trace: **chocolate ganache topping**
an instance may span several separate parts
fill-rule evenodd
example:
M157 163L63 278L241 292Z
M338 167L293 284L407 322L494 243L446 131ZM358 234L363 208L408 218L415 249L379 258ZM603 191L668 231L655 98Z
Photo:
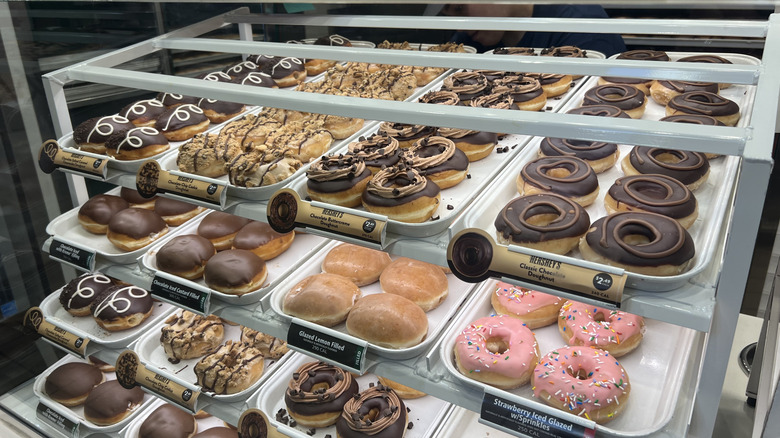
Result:
M143 100L132 103L124 107L119 113L119 114L132 122L153 120L163 113L165 109L163 103L155 99L146 99L148 100Z
M536 56L534 48L520 47L502 47L494 50L492 54L503 55L511 55L532 56Z
M97 386L91 391L84 404L84 411L85 415L95 418L100 418L107 419L115 417L140 404L143 400L145 392L138 386L131 389L126 389L116 380L109 380Z
M634 85L645 84L646 86L650 86L654 80L652 79L637 78L617 77L610 77L604 76L606 77L601 77L607 82L617 84L625 84Z
M76 144L104 143L111 135L117 132L131 129L135 127L127 118L115 114L110 116L92 118L78 125L73 132L73 139Z
M464 143L481 145L482 144L495 144L498 140L498 135L495 133L454 128L440 127L437 132L436 135L450 139L457 143Z
M235 114L240 112L244 109L244 104L232 102L228 102L220 100L203 98L198 101L197 106L203 110L210 110L222 114Z
M704 155L697 152L678 150L674 150L641 146L635 146L629 154L629 160L632 166L638 171L643 174L661 174L669 176L687 185L699 180L708 172L710 167L709 162ZM661 159L669 156L674 157L674 160Z
M197 234L206 238L211 239L236 233L244 226L249 223L251 219L246 218L219 211L213 211L205 216L198 226Z
M459 72L451 75L444 80L442 89L446 91L451 91L457 94L460 100L471 100L489 93L489 86L486 78L481 74L474 72Z
M606 84L592 88L585 93L583 100L583 106L604 104L613 105L623 110L630 110L642 106L646 99L645 94L633 86L626 84Z
M198 76L199 79L215 82L219 82L228 83L232 82L232 79L230 75L224 72L217 71L215 72L205 73Z
M458 94L452 91L442 90L437 91L431 91L419 98L419 102L424 103L438 104L449 105L460 105L460 100Z
M584 234L590 225L590 219L587 211L578 204L571 200L555 194L538 194L516 198L511 201L501 210L494 223L498 233L515 243L522 243L541 242L565 238ZM541 215L555 215L554 219L545 224L538 224L528 219Z
M685 217L693 213L697 206L696 199L688 188L681 182L668 176L657 174L641 175L625 176L617 179L607 192L619 205L624 204L630 207L637 207L643 210L660 214L673 218L680 218Z
M732 62L722 57L714 55L694 55L692 56L684 57L677 60L677 62L693 62L704 63L727 64L732 64Z
M704 91L712 93L718 93L719 87L717 83L682 81L659 80L657 83L662 86L678 93L684 93L694 91Z
M368 199L373 203L392 205L397 204L394 202L382 202L382 200L397 200L401 199L405 201L410 197L419 194L419 196L434 196L440 191L437 186L424 177L415 169L406 164L400 164L397 166L388 168L381 170L375 174L369 182L363 196L364 200Z
M255 63L260 67L261 71L268 74L275 79L280 79L288 76L296 72L305 71L305 66L301 59L292 57L264 57L262 56L255 59Z
M156 128L161 131L164 132L174 131L183 128L199 124L208 120L201 109L197 106L193 104L184 104L169 108L157 119Z
M525 102L541 96L544 92L538 80L534 78L526 76L508 76L494 82L493 93L509 93L515 102Z
M593 141L545 137L540 144L540 150L544 156L573 156L588 161L593 161L601 159L614 154L617 150L617 145L613 143L609 143L598 141Z
M437 136L432 136L420 140L402 153L402 158L406 160L424 176L440 172L451 170L462 171L468 169L469 161L465 154L456 147L454 142L448 138Z
M511 109L515 101L509 93L495 93L477 98L471 101L471 106L481 108L506 109Z
M89 199L79 210L78 214L86 217L99 224L105 225L109 223L112 217L122 210L129 208L129 203L120 197L112 195L100 194Z
M723 122L711 116L702 115L684 114L677 114L679 115L668 116L659 120L661 121L665 121L681 123L697 124L701 125L712 126L726 126Z
M181 409L167 403L160 406L145 419L140 428L138 434L138 438L189 438L195 431L196 421L192 414L185 412Z
M116 233L129 236L134 239L139 239L151 236L161 232L167 228L165 221L156 213L150 210L134 208L128 208L115 214L108 223L109 230Z
M383 166L387 167L394 166L400 160L400 152L398 140L394 137L381 134L375 134L368 138L360 137L359 141L350 143L348 147L349 151L357 157L364 160L366 166L380 168Z
M693 91L677 95L669 101L668 107L685 113L707 115L716 117L735 114L739 112L739 108L738 104L717 94L703 91Z
M269 224L257 221L253 221L241 229L236 235L233 242L233 247L237 249L245 249L249 250L257 248L283 236L288 235L276 232Z
M134 314L147 314L151 309L153 304L153 300L149 292L144 289L134 286L115 285L103 291L91 305L91 310L94 317L102 320L111 321L121 318L125 318Z
M195 104L200 98L192 96L184 96L180 94L170 93L160 93L156 96L156 100L162 102L164 106L169 107L175 106L183 104Z
M211 241L201 236L195 235L183 235L175 237L166 243L157 253L156 258L157 266L161 271L174 273L190 271L195 267L200 266L214 255L216 251Z
M407 426L407 413L405 405L398 395L390 388L380 384L365 390L349 400L345 405L343 411L336 424L338 437L351 438L370 436L378 438L388 438L402 436Z
M251 72L239 80L235 81L243 85L248 85L264 87L269 88L278 88L275 82L271 76L265 73L259 72Z
M347 190L353 187L360 181L371 176L371 172L366 166L363 160L351 154L339 155L334 155L324 156L311 165L307 172L308 180L307 184L309 188L319 192L330 193Z
M193 204L169 198L161 198L156 201L154 211L161 216L173 216L187 213L198 208L198 206Z
M245 77L251 73L256 72L260 72L259 66L253 62L249 60L242 62L228 67L223 71L232 78L232 82L241 82Z
M616 59L642 60L655 61L669 61L669 58L665 51L647 50L634 50L630 51L624 52L618 55Z
M527 163L521 171L521 178L527 183L546 191L550 191L564 196L571 197L583 196L591 193L598 188L598 178L592 168L584 160L574 157L568 157L555 156L551 157L541 157ZM564 176L553 176L556 170L563 171Z
M101 293L106 289L114 284L111 279L99 273L88 273L70 281L63 289L59 297L59 301L65 309L79 309L90 305L97 297Z
M204 277L207 284L226 287L235 287L248 284L253 280L255 276L262 272L265 267L265 262L251 251L239 249L232 249L220 252L209 259L204 270Z
M117 132L109 137L106 142L106 148L117 152L118 153L123 149L141 149L149 146L164 145L169 143L167 139L157 129L150 127L136 127L128 130Z
M578 107L567 111L566 114L571 114L606 117L625 118L630 118L630 116L619 108L613 105L599 104L601 105L594 105Z
M44 386L44 390L51 398L59 400L73 399L82 396L87 393L104 379L103 373L96 367L90 364L81 362L69 362L58 367L47 376Z
M587 52L575 46L562 46L558 47L554 47L542 49L541 56L567 57L578 58L583 58L587 56Z
M328 412L341 411L343 407L359 390L358 385L350 373L339 368L322 362L312 362L301 365L293 375L288 384L288 388L285 392L285 402L288 409L293 412L308 416Z
M433 127L422 125L413 125L390 122L383 122L379 127L378 132L397 139L399 141L403 141L416 140L431 135L435 132L435 128Z

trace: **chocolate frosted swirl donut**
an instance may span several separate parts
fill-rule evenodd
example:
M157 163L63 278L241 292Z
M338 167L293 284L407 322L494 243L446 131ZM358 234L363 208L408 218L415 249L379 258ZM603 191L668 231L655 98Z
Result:
M212 256L216 254L216 250L210 240L204 237L196 235L183 235L175 237L166 243L163 247L159 249L156 255L156 263L159 270L189 279L196 279L201 277L206 263Z
M289 415L300 424L309 427L324 427L334 424L340 416L345 404L357 394L359 390L358 385L350 373L324 362L311 362L302 365L294 372L286 390L284 399Z
M163 103L155 99L148 99L131 103L120 110L119 114L127 119L137 126L154 126L157 117L163 113L165 109Z
M235 83L239 83L251 73L260 73L260 67L252 61L248 60L233 65L228 67L223 70L231 79L231 82Z
M62 290L59 296L59 301L63 308L71 314L75 316L89 316L91 303L105 290L115 284L111 279L99 273L83 274L83 275L70 281Z
M170 141L180 141L189 139L193 137L197 134L206 130L210 124L209 120L204 114L203 110L193 104L182 104L167 109L157 120L155 127Z
M661 214L679 221L684 228L690 228L697 216L697 201L689 189L682 183L671 177L658 174L622 176L610 187L605 198L605 206L608 214L620 211L646 211Z
M379 384L363 391L348 401L336 424L336 429L339 437L348 438L385 438L402 437L407 427L408 419L408 414L403 402L392 388Z
M107 154L119 160L138 160L154 156L168 150L171 146L165 136L156 129L152 127L142 126L144 127L136 127L129 130L117 132L109 137L105 142Z
M694 91L678 95L671 99L667 105L666 110L666 115L669 116L681 114L706 115L714 117L726 125L731 126L735 126L740 117L739 107L737 103L713 93L701 91Z
M419 98L419 102L424 103L451 105L455 106L461 104L458 94L452 91L442 90L437 91L431 91Z
M359 206L361 202L361 195L371 177L372 173L366 166L363 160L352 154L340 155L324 156L312 164L307 172L307 190L310 197L314 200L349 207Z
M520 47L502 47L494 50L492 54L503 55L509 55L532 56L536 55L534 48Z
M105 290L92 303L90 309L93 317L100 326L109 331L116 331L125 330L137 326L150 316L153 308L153 300L149 292L144 289L134 286L115 285Z
M387 136L395 138L398 142L401 148L406 148L411 147L413 143L420 139L434 134L436 129L435 127L420 125L413 125L390 122L383 122L378 129L378 132Z
M508 76L494 82L492 91L495 93L507 93L513 98L514 108L522 110L533 111L539 111L546 105L547 101L546 94L538 80L534 78L525 76Z
M695 190L706 181L709 173L710 166L708 161L704 155L696 152L683 151L640 146L635 146L622 162L623 171L626 175L649 174L662 174L676 179L684 184L691 190Z
M78 125L73 132L73 141L79 149L89 152L102 154L106 152L105 143L110 136L118 132L131 129L135 127L128 119L119 115L113 115L109 116L92 118Z
M522 196L511 201L501 210L494 223L497 231L497 241L502 244L515 244L557 254L566 254L576 246L581 236L586 233L590 224L589 214L578 204L567 198L552 194L536 194L538 195Z
M407 164L402 163L397 166L384 169L376 173L369 182L361 198L363 207L372 212L385 215L389 218L403 222L419 223L431 218L440 203L440 188L435 183L420 175L418 171Z
M517 184L518 192L525 195L541 193L553 193L569 198L583 206L589 205L594 201L599 189L597 175L589 165L584 160L574 157L543 157L535 159L524 166L517 178Z
M653 61L670 61L669 57L664 51L650 50L634 50L630 51L624 52L618 55L616 59L642 60Z
M583 160L589 164L595 173L599 173L603 172L615 165L619 155L619 151L616 144L597 141L578 140L546 137L540 142L539 157L545 157L560 156L575 157Z
M420 140L411 147L403 152L402 159L406 160L424 176L438 185L440 189L452 187L464 180L469 167L469 161L465 154L456 147L454 142L448 138L437 136L432 136Z
M397 164L400 159L401 153L398 140L394 137L381 134L375 134L368 138L360 137L359 141L350 143L348 147L350 153L363 160L366 166L373 174L385 167L391 167Z
M657 103L664 106L674 97L681 94L694 91L704 91L718 94L719 87L717 83L682 81L656 80L650 87L650 95Z
M669 116L660 119L660 121L667 121L671 122L695 124L707 126L726 126L723 122L711 116L704 115L680 114L679 115ZM704 153L709 160L717 157L720 155L713 153Z
M489 92L489 86L486 78L480 74L475 72L457 72L446 78L443 83L442 90L455 92L462 103L468 104L472 100L490 93Z
M627 84L610 84L606 85L599 85L587 91L584 96L582 105L585 106L606 104L616 106L635 119L641 118L645 108L647 101L645 94L637 89L637 88Z
M263 87L268 88L278 88L276 83L271 76L266 73L261 72L249 72L246 76L239 78L234 79L234 82L243 85L247 85Z
M613 105L599 104L601 105L594 105L578 107L567 111L566 114L572 114L593 116L621 118L632 118L619 108Z
M120 197L112 195L100 194L90 198L85 204L80 207L77 215L79 222L86 231L95 234L106 234L108 230L108 225L110 221L116 214L125 209L129 208L129 203Z
M678 221L658 214L645 212L620 212L603 217L594 222L580 243L581 254L587 260L620 267L638 274L657 276L668 276L681 274L695 254L693 239Z

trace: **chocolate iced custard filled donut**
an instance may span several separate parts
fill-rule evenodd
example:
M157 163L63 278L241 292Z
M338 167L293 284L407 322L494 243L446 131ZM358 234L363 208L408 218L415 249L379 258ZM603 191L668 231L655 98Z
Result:
M131 412L141 404L144 398L145 393L141 388L137 386L131 389L126 389L116 380L110 380L99 385L92 390L84 403L84 415L87 420L98 426L106 426L118 423L128 416Z
M362 391L358 395L347 401L336 425L338 437L349 438L380 438L403 437L408 423L408 415L405 405L398 395L389 387L380 384Z
M497 239L499 243L507 245L514 244L557 254L566 254L577 245L581 236L586 233L590 224L589 214L578 204L569 199L553 194L540 194L520 197L509 202L499 213L494 223L497 231Z
M265 261L269 261L281 254L289 248L293 242L295 233L291 232L283 234L274 231L269 224L257 221L252 221L241 229L236 235L233 241L232 249L242 249L251 251Z
M737 103L713 93L702 91L694 91L678 95L671 99L667 105L666 110L666 115L669 116L681 114L706 115L714 117L729 126L735 126L740 117L739 107Z
M566 114L570 114L594 116L604 117L623 118L631 118L629 115L619 108L613 105L600 104L598 105L592 105L575 108L567 111Z
M351 154L344 154L323 156L312 164L307 172L307 191L310 197L314 200L347 207L355 207L361 205L361 196L372 175L371 171L367 168L363 160Z
M454 92L462 103L469 104L472 100L490 93L490 88L487 79L482 75L476 72L458 72L446 77L441 90Z
M350 153L363 160L366 167L374 174L385 167L391 167L397 164L400 159L401 153L399 143L397 139L387 135L379 134L375 134L368 138L360 137L359 141L350 143L348 147Z
M340 368L329 365L324 362L310 362L300 366L292 376L288 384L284 399L289 415L300 424L309 427L326 427L335 423L341 414L346 403L358 394L359 388L351 373L345 371Z
M241 217L218 211L213 211L203 218L198 227L197 234L210 240L216 249L220 251L231 248L232 243L235 236L241 228L248 224L252 220L247 218Z
M646 211L660 214L677 220L685 229L689 228L697 218L698 212L696 199L688 188L676 179L660 174L625 176L617 179L609 189L604 199L606 210L608 214L620 211Z
M125 130L130 130L136 126L126 118L118 115L92 118L80 124L74 129L73 136L73 141L80 150L100 154L106 154L105 142L114 133Z
M695 190L705 182L709 174L710 167L709 162L704 155L697 152L665 149L641 146L635 146L631 151L621 162L623 172L627 175L650 174L662 174L676 179L684 184L691 190Z
M662 51L652 50L633 50L631 51L624 52L617 56L616 59L642 60L653 61L669 61L670 59L666 52Z
M398 141L400 148L409 148L418 140L434 134L437 128L421 125L411 125L399 123L387 122L383 122L378 129L378 133L394 138Z
M159 249L156 255L156 263L159 270L192 280L202 277L206 262L216 253L216 250L211 242L207 239L198 235L183 235L175 237L166 243L163 247Z
M411 147L403 152L402 157L411 162L412 166L419 171L419 173L438 185L441 190L452 187L464 180L469 168L469 161L464 152L458 149L452 140L439 136L432 136L420 140Z
M90 307L92 303L102 292L110 287L114 284L113 280L99 273L87 273L70 281L62 290L59 296L59 300L64 309L69 313L75 316L90 316Z
M168 227L164 220L155 212L150 210L131 208L127 208L115 214L108 223L107 237L112 244L118 248L125 251L135 251L148 245L160 238L168 232Z
M95 386L105 381L105 377L101 371L96 367L90 364L81 362L69 362L58 367L47 376L45 381L44 388L46 395L53 400L65 406L76 406L82 404Z
M637 119L642 117L647 101L645 94L640 91L635 87L625 84L609 84L607 85L600 85L590 89L585 93L582 105L584 106L605 104L615 106L621 109L632 118Z
M134 286L115 285L104 291L91 305L91 312L93 317L100 326L109 331L119 331L128 329L138 326L151 315L153 308L153 300L149 292L144 289Z
M204 270L204 280L209 287L220 292L233 295L241 295L261 288L267 277L268 270L265 262L251 251L238 249L232 249L219 252L208 260Z
M678 123L685 123L702 125L707 126L726 126L724 123L714 117L705 115L679 114L681 115L668 116L659 120L662 121L666 121ZM704 153L707 158L710 159L718 157L718 154L710 153Z
M166 223L170 226L179 226L200 213L206 209L196 205L170 198L160 198L155 204L154 211L161 216Z
M527 195L542 193L552 193L567 197L571 199L584 207L592 204L599 192L598 179L592 168L584 161L575 157L562 157L544 157L535 159L524 166L517 178L517 189L520 194Z
M137 126L143 126L154 127L156 120L156 118L164 112L165 106L159 100L153 99L147 99L132 103L124 107L118 114L126 118L132 123Z
M137 208L147 209L154 210L154 205L157 199L156 195L150 198L145 198L136 190L125 187L122 187L120 191L120 197L129 203L130 207Z
M592 224L579 246L583 258L590 261L620 267L638 274L657 276L668 276L677 275L684 271L695 254L693 239L678 221L655 213L639 212L619 212L600 218Z
M112 217L122 210L129 208L129 203L120 197L112 195L100 194L89 199L79 210L77 216L79 222L84 229L89 232L95 234L106 234L108 230L108 225Z
M193 415L182 410L170 404L166 403L156 409L145 419L140 428L138 434L138 438L190 438L197 432L197 421Z
M717 83L682 81L656 80L650 87L650 95L655 102L664 106L674 97L681 94L694 91L703 91L718 94L719 88Z
M194 104L182 104L174 107L170 107L162 114L158 118L155 127L170 141L180 141L187 140L204 131L209 127L210 123L208 118L204 115L203 110Z
M428 220L437 209L441 199L440 188L433 182L424 177L415 169L404 164L398 166L385 169L378 172L372 178L362 196L362 204L368 211L386 216L391 219L411 223L419 223Z
M619 155L619 151L616 144L597 141L578 140L546 137L540 142L539 157L553 157L557 156L570 157L575 157L583 160L590 165L594 172L601 173L613 167L617 161Z
M138 160L150 157L161 153L168 150L170 147L168 140L159 131L152 127L138 127L125 131L120 131L110 136L105 142L106 154L119 160Z

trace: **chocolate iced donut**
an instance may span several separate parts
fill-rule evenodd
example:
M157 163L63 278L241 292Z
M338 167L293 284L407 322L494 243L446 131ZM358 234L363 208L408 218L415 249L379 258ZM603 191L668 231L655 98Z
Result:
M497 48L493 50L493 54L500 55L508 55L531 56L536 56L535 50L533 48L521 47L500 47L502 48Z
M440 189L436 184L424 177L415 169L406 164L399 164L398 166L387 168L376 173L369 182L361 198L363 207L372 212L384 215L391 219L403 222L419 223L428 220L437 209L441 198Z
M166 198L162 197L155 204L154 211L161 216L168 226L178 226L202 212L206 208L189 203L170 198Z
M138 160L148 158L166 151L171 147L166 137L153 127L141 126L124 131L120 131L113 134L105 141L106 154L119 160Z
M198 79L202 79L208 81L214 82L231 83L233 78L228 74L224 72L218 71L210 72L201 74L197 76Z
M226 67L223 72L230 76L233 83L241 83L249 74L254 73L261 73L259 66L253 62L248 60ZM271 79L269 75L265 75L270 79ZM272 83L275 85L275 82Z
M674 97L681 94L694 91L703 91L711 93L718 93L719 87L717 83L682 81L658 80L653 82L650 88L650 94L654 101L659 104L665 106Z
M390 122L383 122L378 129L378 133L394 138L398 141L400 148L406 148L411 147L413 143L420 139L434 134L437 128L433 127L420 125L412 125Z
M141 195L138 191L127 187L122 187L120 191L120 197L129 203L130 207L136 208L149 209L153 209L156 201L158 197L156 195L150 198L146 198Z
M189 139L202 132L208 128L210 123L208 119L200 108L194 104L181 104L174 107L169 107L157 120L155 127L170 141L181 141Z
M73 140L77 148L89 152L101 154L105 154L106 150L105 143L108 138L113 134L120 131L132 129L136 126L126 118L116 114L109 116L92 118L80 124L74 129L73 136Z
M522 110L533 111L538 111L544 108L547 102L547 98L546 94L538 80L532 77L524 76L507 76L494 82L492 90L493 93L508 93L513 99L514 108Z
M635 87L641 91L647 96L651 95L650 94L650 88L655 81L654 79L636 78L614 77L599 77L598 81L598 85L603 85L614 84L616 85L621 84L630 85Z
M94 387L103 382L105 378L102 372L96 367L90 364L82 362L69 362L58 367L47 376L44 385L44 391L49 398L65 406L76 406L82 404Z
M388 438L403 437L407 427L408 415L405 405L392 388L379 384L361 392L347 402L336 424L336 429L339 437L348 438Z
M676 179L684 184L691 190L695 190L706 181L709 173L710 166L708 161L704 155L696 152L683 151L640 146L635 146L627 156L621 162L623 171L626 175L649 174L662 174Z
M668 55L664 51L650 50L633 50L631 51L624 52L617 56L616 59L642 60L653 61L669 61L670 59Z
M559 96L567 92L572 85L573 76L569 74L536 73L535 73L527 73L523 76L530 78L536 79L540 84L549 99L550 98Z
M361 205L361 195L373 173L366 166L363 160L352 154L344 154L324 156L312 164L307 172L307 191L310 197L314 200L347 207L355 207Z
M694 241L678 221L658 214L645 212L619 212L600 218L592 224L585 236L580 242L580 250L583 258L590 261L620 267L638 274L657 276L666 276L677 275L684 271L689 262L695 255Z
M378 133L366 138L361 136L358 141L350 143L348 147L350 153L354 154L357 158L362 159L368 169L374 174L385 167L391 167L397 164L401 156L400 146L398 140L394 137Z
M462 103L469 104L472 100L490 93L490 88L486 78L480 74L475 72L458 72L446 77L441 90L454 92Z
M420 97L418 101L422 103L440 104L447 105L462 105L458 96L456 92L444 90L440 90L438 91L431 91Z
M599 85L587 91L584 96L582 105L585 106L606 104L616 106L635 119L641 118L647 103L646 96L635 87L625 84L611 84L607 85Z
M245 110L245 105L241 103L229 102L213 99L201 98L196 105L200 108L211 123L222 123L236 116Z
M169 107L176 106L184 104L196 104L200 98L192 96L184 96L180 94L170 93L161 93L156 96L156 100L162 102L164 106Z
M575 157L583 160L589 164L595 173L601 173L611 168L616 163L619 156L619 151L616 144L597 141L578 140L546 137L540 142L539 157L546 157L562 156L567 157Z
M153 127L157 118L165 111L165 105L157 99L145 99L129 104L120 110L119 115L123 116L136 126L146 126Z
M625 176L617 179L609 189L604 200L607 213L611 214L620 211L646 211L660 214L677 220L685 229L690 228L698 215L696 198L686 186L674 178L658 174Z
M109 331L119 331L136 327L151 315L153 307L153 299L147 290L134 286L115 285L102 292L92 304L90 309L93 317L100 326Z
M90 307L92 303L102 292L110 287L114 284L113 280L99 273L86 273L72 280L64 286L59 296L59 301L65 310L75 316L90 316Z
M586 233L590 224L590 219L588 214L580 205L569 199L555 194L538 194L516 198L508 203L501 211L494 222L497 232L497 239L499 243L507 245L515 244L557 254L566 254L576 246L581 236Z
M464 153L470 162L477 161L490 155L498 141L498 135L495 133L462 129L441 127L437 130L436 135L446 138L454 142L455 146Z
M715 55L701 54L703 55L695 55L681 58L676 61L679 62L693 62L700 63L723 64L732 64L732 62L722 57ZM720 89L728 88L731 84L724 83L720 83L719 86Z
M300 59L292 57L269 57L261 55L253 60L260 67L261 71L270 75L275 81L278 87L290 87L301 83L307 77L307 73L303 61Z
M124 388L117 380L110 380L99 385L92 390L84 403L84 415L87 420L98 426L108 426L119 422L129 415L134 409L142 403L145 392L138 386L128 389Z
M273 230L269 224L257 221L252 221L241 229L236 235L233 241L232 249L245 249L253 252L259 257L265 261L271 260L286 251L291 245L294 239L295 233L291 232L282 234Z
M210 240L218 251L229 249L236 234L240 229L251 221L250 219L218 211L213 211L203 218L198 227L197 234Z
M90 198L79 210L77 216L79 222L86 231L95 234L105 234L108 230L108 225L112 217L122 210L129 208L129 203L120 197L112 195L100 194Z
M543 56L563 57L578 58L584 58L588 55L586 51L575 46L560 46L558 47L553 47L542 49L540 55Z
M288 384L284 399L289 415L300 424L309 427L324 427L334 424L341 414L345 404L357 394L359 390L358 385L350 373L324 362L310 362L300 366L292 376Z
M740 117L740 113L738 104L730 100L713 93L701 91L694 91L678 95L671 99L667 105L666 110L666 115L669 116L681 114L696 115L706 115L711 116L719 120L726 125L731 126L735 126Z
M671 122L695 124L707 126L726 126L723 122L711 116L704 115L680 114L681 115L668 116L659 120L662 121L667 121ZM705 155L709 160L717 157L720 155L713 153L707 153Z
M150 210L132 208L128 208L115 214L108 223L107 237L112 244L118 248L125 251L134 251L148 245L163 236L168 232L168 227L164 220L156 213Z
M243 85L247 85L263 87L268 88L278 88L278 87L272 77L266 73L258 71L256 72L249 72L246 76L239 78L234 79L234 82Z
M265 262L251 251L239 249L231 249L220 252L209 259L206 264L204 272L205 283L211 288L220 292L233 295L241 295L261 288L267 277L267 267Z
M196 235L183 235L175 237L166 243L163 247L159 249L156 255L156 261L158 269L181 277L193 280L201 277L206 263L216 252L212 243L204 237Z
M584 160L574 157L541 157L527 163L523 168L516 179L519 194L528 195L543 193L554 193L571 199L584 207L592 204L599 192L598 179L595 172Z
M441 190L452 187L464 180L469 168L469 161L464 152L458 149L453 141L447 138L439 136L431 136L420 140L402 153L402 159L411 162L412 167L418 170L420 174L438 185Z
M583 106L566 111L566 114L572 114L594 116L620 118L632 118L617 106L602 104L600 105Z
M138 438L191 438L197 429L197 421L193 415L185 411L170 404L166 403L157 408L145 419L140 428L138 434Z
M213 427L208 429L193 436L192 438L239 438L239 435L237 431L231 428L227 427Z

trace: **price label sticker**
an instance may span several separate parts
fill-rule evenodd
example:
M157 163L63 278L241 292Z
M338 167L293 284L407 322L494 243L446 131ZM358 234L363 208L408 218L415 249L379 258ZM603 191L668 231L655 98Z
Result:
M349 339L343 334L297 318L293 318L288 331L287 340L288 346L303 353L315 356L327 361L336 363L360 375L365 373L365 357L367 342Z
M84 271L91 272L95 270L96 256L95 251L80 246L71 242L67 242L54 238L51 242L49 249L49 254L50 258L69 265Z
M148 369L139 359L136 353L130 350L126 350L117 358L116 369L117 379L122 386L129 389L138 385L159 396L186 409L193 413L197 412L197 401L200 394L199 390L176 381L172 378Z
M108 158L83 152L76 152L66 151L61 148L56 140L48 140L40 147L38 160L40 169L45 173L49 174L58 168L71 171L94 178L96 177L105 180L107 175L107 168Z
M153 278L152 285L150 290L151 294L165 301L203 315L209 315L211 289L204 289L194 283L179 279L162 272L157 272Z
M580 422L574 422L560 418L547 411L543 411L529 407L517 401L508 400L487 390L484 394L480 412L479 422L505 431L512 434L537 438L595 438L595 423L585 419Z
M227 186L226 182L179 172L163 170L155 160L148 160L140 167L136 175L136 188L142 196L149 198L158 193L171 193L185 198L197 200L224 210L227 194Z
M39 402L36 408L36 417L46 424L65 435L76 438L79 437L79 428L80 422L70 419L48 406L41 402Z
M24 325L33 329L43 337L73 354L82 358L87 358L86 350L90 340L70 332L47 321L43 315L43 313L39 307L32 307L26 313L24 319Z

